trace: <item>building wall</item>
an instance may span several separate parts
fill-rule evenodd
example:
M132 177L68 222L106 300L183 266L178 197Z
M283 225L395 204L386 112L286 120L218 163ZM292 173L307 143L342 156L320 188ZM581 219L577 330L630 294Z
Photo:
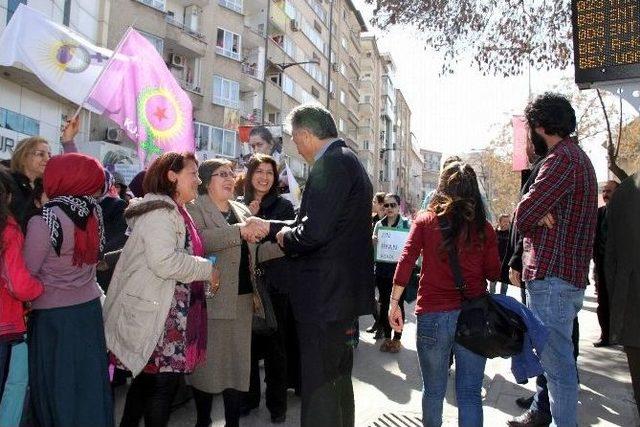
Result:
M360 100L359 110L360 114L360 122L358 134L361 143L360 147L359 156L368 172L375 191L382 191L383 178L379 172L384 172L381 168L381 156L380 151L383 146L380 136L381 126L380 112L381 104L381 79L383 65L375 36L367 35L361 37L362 52L361 59Z

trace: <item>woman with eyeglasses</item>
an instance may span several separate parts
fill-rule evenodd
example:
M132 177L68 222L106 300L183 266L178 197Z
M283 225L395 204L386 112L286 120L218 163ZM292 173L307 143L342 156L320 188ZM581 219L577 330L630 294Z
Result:
M11 190L11 199L10 210L18 222L25 230L26 224L26 213L32 210L32 193L37 181L42 179L46 165L52 155L50 145L43 137L31 137L22 140L18 143L12 156L10 168L15 185ZM64 153L78 152L74 140L79 130L79 118L77 117L68 122L62 134L62 144Z
M207 359L190 376L197 412L196 427L208 427L211 423L213 394L222 393L224 402L226 427L238 426L243 398L243 393L249 390L251 354L251 335L254 300L253 272L255 268L255 243L268 233L244 222L251 216L251 212L241 203L233 201L235 178L231 162L224 159L211 159L203 162L197 170L202 182L198 188L198 196L195 201L187 206L202 239L206 256L215 255L221 274L219 290L207 296Z
M386 313L388 312L393 279L397 263L376 261L375 266L375 276L376 284L379 294L380 313L379 326L383 332L384 341L380 347L380 351L394 353L398 353L401 348L401 339L402 333L394 331L392 340L392 331ZM380 227L389 227L404 230L410 230L410 221L400 215L400 196L390 193L385 195L380 214L384 217L375 224L373 234L374 245L377 245L378 234ZM404 291L398 301L402 314L404 320Z
M245 411L259 407L261 393L259 359L265 359L266 405L270 412L272 423L281 423L286 421L288 382L291 377L294 388L299 381L299 357L293 315L289 300L289 277L286 258L279 257L260 263L260 269L263 273L264 282L273 306L277 322L277 330L271 335L253 335L251 377L250 391L247 397ZM252 214L266 220L291 220L295 218L294 208L291 202L278 194L277 165L273 157L262 154L254 154L249 161L245 180L244 201ZM268 243L259 245L257 259L261 259Z

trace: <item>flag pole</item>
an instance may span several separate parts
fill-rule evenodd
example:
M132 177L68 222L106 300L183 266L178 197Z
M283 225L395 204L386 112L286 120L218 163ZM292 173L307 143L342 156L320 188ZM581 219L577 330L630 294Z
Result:
M131 30L133 30L133 26L129 26L123 36L114 50L112 55L105 66L101 71L96 80L92 85L90 90L85 97L82 102L78 107L74 114L70 120L74 120L78 116L82 109L84 105L88 100L97 86L101 79L103 75L110 66L115 59L116 55L120 49L123 43L126 39Z

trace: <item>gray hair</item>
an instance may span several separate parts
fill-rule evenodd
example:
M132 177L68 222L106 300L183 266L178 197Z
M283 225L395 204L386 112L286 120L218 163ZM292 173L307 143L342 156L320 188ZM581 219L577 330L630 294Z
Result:
M202 182L198 187L198 194L202 195L207 194L208 190L207 190L212 178L213 173L221 167L226 166L231 166L234 164L232 162L226 159L219 158L209 159L199 164L198 173L199 177Z
M305 128L315 136L320 139L337 138L338 134L334 118L328 110L319 104L304 104L297 107L292 110L287 117L287 123L290 131L296 128Z

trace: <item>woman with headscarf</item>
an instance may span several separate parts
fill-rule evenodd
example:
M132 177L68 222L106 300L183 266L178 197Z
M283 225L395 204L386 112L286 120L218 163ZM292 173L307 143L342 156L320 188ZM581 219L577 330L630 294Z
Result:
M105 340L100 299L102 293L96 281L96 265L104 240L101 211L96 200L104 191L105 179L103 168L97 160L85 155L74 153L54 157L47 163L43 177L44 188L49 200L43 207L42 213L31 218L28 223L24 251L24 256L28 269L44 286L44 293L33 302L28 331L29 362L31 399L37 424L41 426L113 426L113 405L109 382Z

